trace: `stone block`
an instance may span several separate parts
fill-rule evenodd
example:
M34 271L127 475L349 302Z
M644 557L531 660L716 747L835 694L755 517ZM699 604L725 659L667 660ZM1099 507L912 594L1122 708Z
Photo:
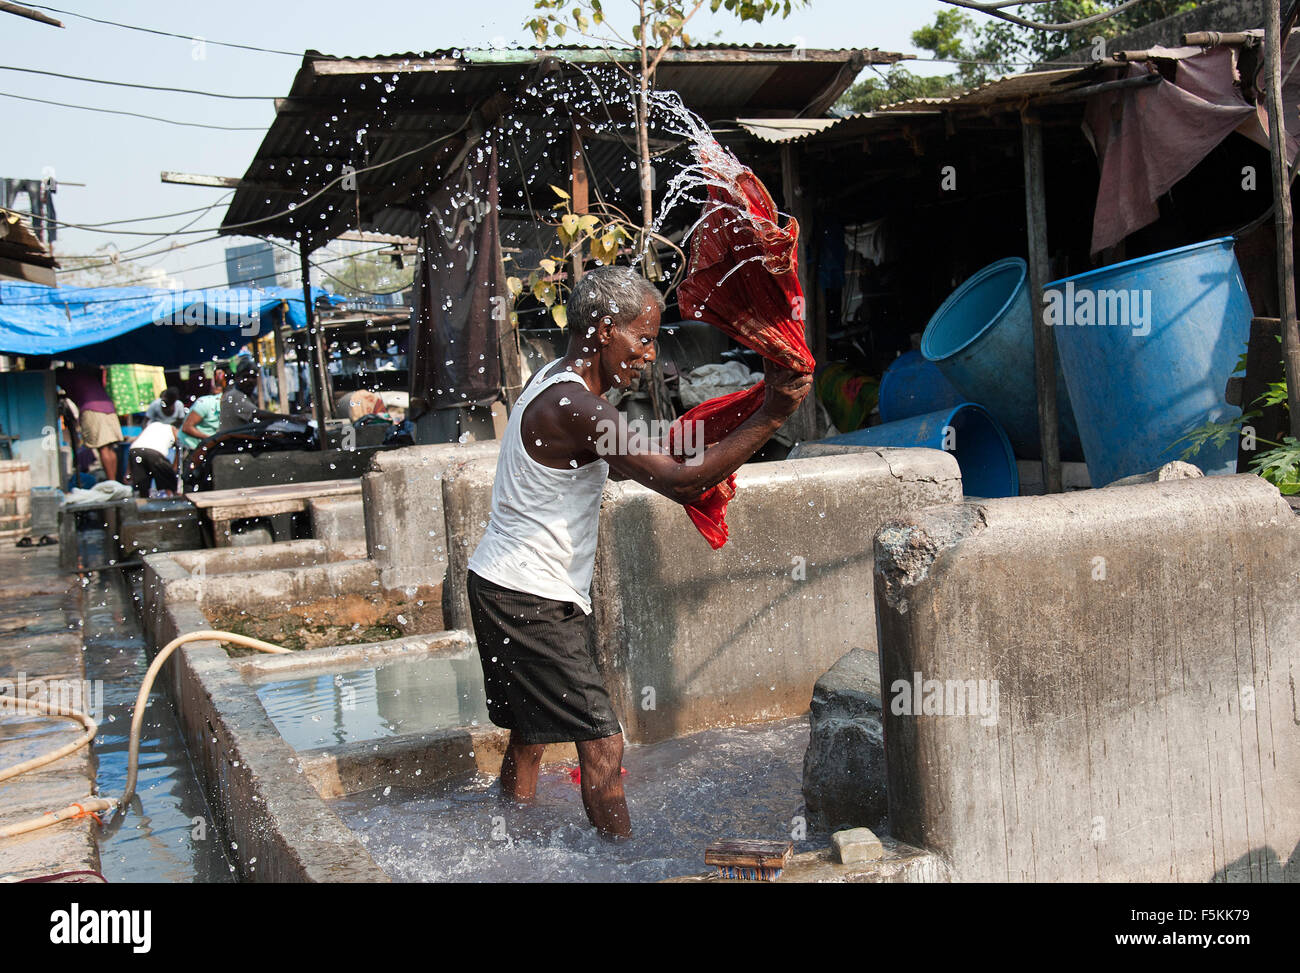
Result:
M875 825L887 816L886 770L877 654L857 647L840 659L814 686L810 711L810 739L804 762L803 789L809 828L824 832L852 826Z

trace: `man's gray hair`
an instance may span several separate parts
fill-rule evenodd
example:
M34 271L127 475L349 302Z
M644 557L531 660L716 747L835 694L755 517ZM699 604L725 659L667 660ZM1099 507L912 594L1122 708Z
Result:
M602 266L587 272L575 285L566 304L568 324L574 334L585 334L588 327L594 327L603 316L610 316L616 325L626 324L640 316L649 305L655 305L662 314L666 305L658 289L634 270L620 266Z

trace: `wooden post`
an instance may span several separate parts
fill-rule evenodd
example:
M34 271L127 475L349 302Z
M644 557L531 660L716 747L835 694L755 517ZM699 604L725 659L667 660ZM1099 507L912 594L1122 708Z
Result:
M785 203L789 215L798 221L800 228L797 256L798 274L804 297L804 306L797 311L802 315L806 341L815 348L815 339L811 329L809 307L817 283L810 258L811 244L806 232L811 230L811 221L802 190L798 157L793 146L787 143L781 145L782 184ZM787 432L798 441L810 441L816 437L817 430L815 392L806 397L794 414L787 422Z
M287 390L285 348L283 328L287 326L284 322L284 316L281 312L279 323L273 328L274 346L276 369L279 411L286 415L290 413Z
M261 343L259 338L255 337L252 342L254 361L258 369L259 379L257 390L257 407L262 410L266 411L267 399L264 383L260 379L264 363L263 360Z
M311 357L311 373L313 392L313 410L318 429L318 445L321 450L325 447L325 424L330 412L326 402L328 391L328 382L326 374L326 352L320 327L316 325L310 282L310 266L306 247L304 243L300 248L300 260L307 329L310 341Z
M1031 308L1042 469L1046 494L1059 493L1063 490L1061 469L1057 401L1055 336L1043 315L1043 288L1049 272L1047 236L1043 136L1041 120L1026 110L1021 115L1028 245L1028 283Z
M1292 204L1286 149L1286 137L1282 91L1282 48L1285 42L1282 32L1280 0L1268 0L1266 27L1268 82L1267 101L1275 207L1275 222L1279 293L1279 310L1292 432L1296 431L1300 409L1300 329L1297 324L1295 297Z
M589 180L582 149L581 139L576 123L571 123L571 170L570 191L573 213L581 215L587 214L589 210ZM572 279L575 285L584 274L584 261L580 247L572 259Z

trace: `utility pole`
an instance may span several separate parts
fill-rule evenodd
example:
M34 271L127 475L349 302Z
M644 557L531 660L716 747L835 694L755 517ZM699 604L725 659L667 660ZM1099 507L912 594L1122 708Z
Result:
M1286 136L1282 87L1282 57L1288 31L1284 32L1281 14L1281 0L1267 0L1266 48L1268 79L1267 101L1275 207L1274 216L1276 236L1279 307L1284 359L1288 389L1288 402L1292 434L1296 431L1300 408L1300 330L1297 326L1295 298L1293 234L1293 212L1286 149Z

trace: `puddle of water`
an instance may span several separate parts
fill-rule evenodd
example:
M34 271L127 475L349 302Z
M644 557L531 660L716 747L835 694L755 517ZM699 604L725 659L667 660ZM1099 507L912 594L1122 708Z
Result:
M175 713L163 686L165 675L150 695L143 728L136 799L125 816L115 815L98 837L102 872L110 882L234 882L233 868L226 855L179 730ZM135 699L148 666L145 640L123 580L118 570L94 573L83 591L86 674L93 686L102 679L104 702L99 731L93 743L99 794L120 795L125 788L130 725ZM82 534L82 547L93 547L92 534ZM87 552L88 563L100 563L99 552Z
M286 742L298 751L418 732L487 723L487 714L480 661L476 656L461 658L423 658L263 684L256 690L261 703Z
M777 722L704 732L651 745L627 747L625 786L633 828L633 838L615 843L601 839L587 823L579 789L566 766L544 767L535 804L520 806L500 802L495 779L481 775L420 793L391 788L335 800L329 803L390 876L401 881L476 882L577 881L644 882L708 871L702 860L706 844L723 836L779 840L791 836L795 817L804 814L801 791L802 763L809 736L806 716ZM814 843L796 841L796 851L812 850Z

